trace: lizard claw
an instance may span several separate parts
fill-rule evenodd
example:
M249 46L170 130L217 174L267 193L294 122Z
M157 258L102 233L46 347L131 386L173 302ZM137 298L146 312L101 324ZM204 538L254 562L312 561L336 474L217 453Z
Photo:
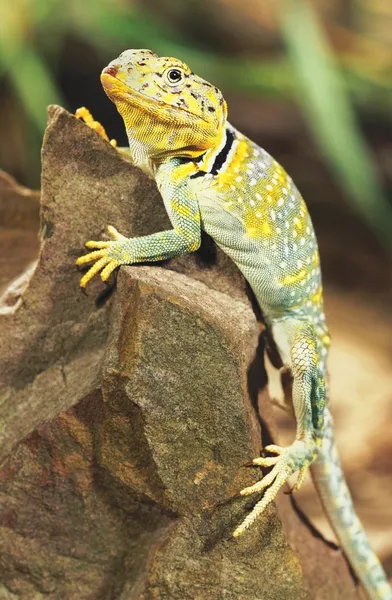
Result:
M118 241L121 240L125 240L126 238L126 237L118 232L116 228L110 225L108 225L107 228L108 232L114 239Z
M259 466L264 467L268 467L274 465L278 462L279 458L280 457L258 457L248 462L243 465L247 467Z
M267 452L274 453L279 455L286 449L282 447L277 445L272 444L270 445L269 445L264 448Z

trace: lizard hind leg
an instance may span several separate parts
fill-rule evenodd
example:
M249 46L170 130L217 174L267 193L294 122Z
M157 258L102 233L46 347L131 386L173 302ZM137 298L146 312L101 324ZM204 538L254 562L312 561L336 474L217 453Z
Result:
M264 466L273 466L272 470L262 479L255 484L241 491L240 495L248 495L262 490L266 490L263 497L256 505L252 511L234 532L232 536L237 537L250 527L256 519L274 499L280 489L292 475L297 474L295 489L299 489L305 477L309 467L317 457L319 452L322 436L324 408L325 404L325 388L323 374L319 366L319 360L316 335L313 326L307 322L291 319L287 319L276 324L277 342L281 349L282 356L285 364L291 369L293 376L293 403L297 424L296 439L291 445L285 448L275 445L266 447L266 450L279 455L272 460L267 458L254 460L252 464Z

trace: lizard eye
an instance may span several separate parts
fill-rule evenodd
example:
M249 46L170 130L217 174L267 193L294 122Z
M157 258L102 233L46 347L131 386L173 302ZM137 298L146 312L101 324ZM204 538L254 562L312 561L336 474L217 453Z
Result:
M183 73L180 69L176 68L170 68L166 73L166 78L167 82L171 85L176 85L181 82L181 81L183 77Z

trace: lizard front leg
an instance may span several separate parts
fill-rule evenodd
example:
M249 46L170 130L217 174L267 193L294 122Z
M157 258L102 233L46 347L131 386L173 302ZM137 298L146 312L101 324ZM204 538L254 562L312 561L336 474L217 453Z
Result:
M173 226L172 230L164 231L141 237L128 238L121 234L113 226L108 226L108 232L114 239L110 241L87 241L85 246L95 250L77 259L76 265L80 266L90 262L94 263L80 281L80 285L83 289L95 275L100 272L102 280L106 281L114 270L120 265L163 260L198 249L201 242L201 230L199 206L197 200L187 187L186 181L175 185L167 185L160 188L167 212Z
M320 369L316 335L313 326L309 323L298 321L290 318L282 321L277 328L279 334L288 340L290 344L290 356L284 361L291 369L293 377L293 403L297 424L296 438L292 445L286 448L275 445L267 446L266 450L277 455L273 457L262 457L252 460L253 464L266 467L273 466L272 470L265 477L255 484L241 491L240 495L248 495L266 489L264 496L256 505L252 511L233 533L234 537L241 535L256 519L274 499L282 486L293 474L298 473L295 489L299 489L311 464L318 456L322 439L326 393L323 373Z

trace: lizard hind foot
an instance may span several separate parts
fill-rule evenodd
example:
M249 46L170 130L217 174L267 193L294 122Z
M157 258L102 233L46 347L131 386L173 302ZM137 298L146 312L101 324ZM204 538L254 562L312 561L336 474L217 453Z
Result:
M233 531L233 537L239 537L247 529L252 525L257 518L275 498L279 490L288 480L290 476L298 472L298 478L294 489L299 489L304 479L310 464L316 459L318 452L318 447L315 442L308 442L296 440L292 445L286 448L274 445L266 447L267 450L278 455L274 457L261 457L253 460L254 465L267 467L273 466L272 470L258 482L251 486L241 490L240 495L244 496L266 490L262 498L239 526Z

